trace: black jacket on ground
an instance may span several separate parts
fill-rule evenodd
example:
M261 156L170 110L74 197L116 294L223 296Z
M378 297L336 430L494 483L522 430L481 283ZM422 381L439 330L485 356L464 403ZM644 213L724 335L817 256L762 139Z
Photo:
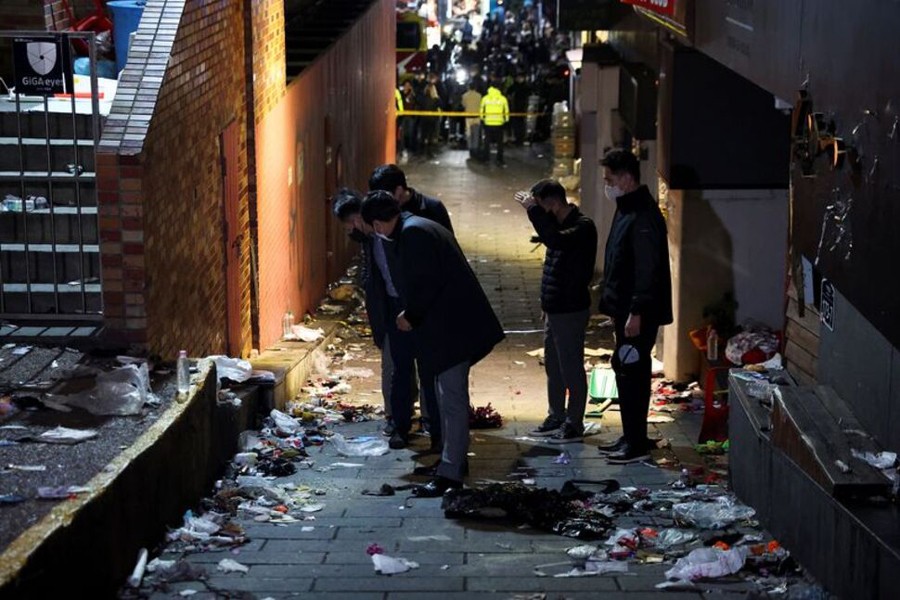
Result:
M386 244L393 256L391 272L405 302L405 316L414 328L417 355L435 375L465 361L473 365L486 356L504 337L503 330L481 286L452 233L445 227L431 220L403 212L391 237L394 241Z
M628 313L638 315L658 325L664 325L672 322L672 290L666 224L657 204L646 185L641 185L638 189L617 199L617 209L612 222L605 252L604 285L599 307L600 311L617 319L627 318Z
M574 205L562 223L558 223L556 217L536 204L528 209L527 214L546 250L541 286L541 308L546 313L552 314L576 312L589 308L591 303L589 287L594 271L598 238L595 224Z
M412 195L406 203L402 205L401 210L433 221L438 223L447 229L452 233L453 229L448 212L443 204L440 200L427 196L419 192L412 188L408 188Z

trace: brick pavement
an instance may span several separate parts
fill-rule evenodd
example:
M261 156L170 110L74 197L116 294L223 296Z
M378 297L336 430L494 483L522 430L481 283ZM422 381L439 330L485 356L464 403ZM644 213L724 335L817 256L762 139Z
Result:
M251 542L234 553L205 553L189 555L189 561L208 566L211 589L249 592L256 597L379 600L511 598L545 591L547 598L594 598L639 600L661 596L653 586L663 580L664 565L632 565L628 574L579 578L538 577L532 572L537 565L567 561L564 550L578 543L565 537L478 521L460 521L444 518L439 499L417 499L402 491L391 497L363 496L361 490L424 480L410 476L417 449L427 447L427 439L420 439L408 449L370 458L338 458L328 444L311 452L318 468L339 461L365 464L358 468L336 468L325 473L304 469L287 480L326 490L325 506L305 533L299 523L285 526L242 520ZM528 241L533 232L524 212L511 195L549 171L549 162L526 148L509 152L509 168L466 165L464 152L444 152L439 162L406 166L410 185L442 199L450 211L458 238L507 330L526 331L540 329L538 293L543 252ZM677 474L648 465L608 466L595 451L598 440L615 438L621 432L617 412L592 421L601 425L602 434L567 447L573 458L567 466L552 463L561 448L518 439L545 417L544 369L524 352L541 346L540 333L510 333L504 343L472 370L471 385L474 405L490 403L506 418L503 429L473 431L470 484L483 479L503 479L519 466L534 468L537 486L557 488L569 478L616 478L623 484L654 488L668 484ZM395 576L376 575L365 549L371 543L379 543L388 554L419 562L421 567ZM699 418L683 415L674 423L655 427L677 447L690 447L699 430ZM739 583L723 592L664 592L667 600L744 597L747 588ZM251 567L247 575L216 573L215 564L226 556ZM376 379L354 381L355 391L378 403ZM377 432L380 422L336 426L346 435ZM609 344L609 329L591 327L589 346ZM203 590L196 582L173 584L172 592L186 589ZM665 525L666 518L641 521L649 525ZM211 592L201 591L194 598L215 597ZM376 355L370 347L367 367ZM418 460L429 463L435 458L429 455ZM158 592L153 598L172 597Z

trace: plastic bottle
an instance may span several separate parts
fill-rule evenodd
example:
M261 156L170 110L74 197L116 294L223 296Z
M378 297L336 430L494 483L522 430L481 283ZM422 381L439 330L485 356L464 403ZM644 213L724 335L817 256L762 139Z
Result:
M282 323L283 333L282 337L286 338L292 334L293 316L292 311L288 311L284 314Z
M710 328L707 337L707 361L714 362L718 360L718 337L716 331L712 328Z
M190 378L190 367L186 350L180 350L178 356L176 369L177 377L177 391L181 394L189 392L191 383Z

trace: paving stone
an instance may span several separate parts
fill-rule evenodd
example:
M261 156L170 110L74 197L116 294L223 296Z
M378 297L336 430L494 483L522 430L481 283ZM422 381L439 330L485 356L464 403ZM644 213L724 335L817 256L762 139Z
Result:
M542 577L519 577L494 576L490 577L470 577L466 579L467 590L478 591L490 591L499 593L522 592L549 592L583 591L604 592L618 590L616 583L612 578L597 577L564 578Z
M373 577L347 578L332 578L316 579L313 591L317 593L321 591L345 591L349 592L372 591L431 591L463 591L465 579L461 577L421 577L407 576L408 572L392 576L378 575Z
M427 551L416 552L413 548L400 549L395 546L385 547L386 554L393 556L401 556L424 565L436 565L440 566L447 565L456 566L463 565L466 555L461 551L449 551L437 550L433 547ZM325 558L325 564L352 565L361 565L372 566L372 559L363 551L334 551L327 554Z

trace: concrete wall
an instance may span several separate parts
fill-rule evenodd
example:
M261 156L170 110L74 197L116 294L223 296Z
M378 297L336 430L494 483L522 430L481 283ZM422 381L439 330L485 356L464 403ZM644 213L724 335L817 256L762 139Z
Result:
M823 326L819 329L820 340L818 370L818 381L823 384L830 385L851 407L865 428L887 449L896 451L900 446L900 351L889 342L840 292L836 290L834 312L834 332Z
M704 325L703 307L720 299L725 292L733 292L738 303L737 324L747 319L756 319L778 330L783 326L788 220L788 200L786 191L740 190L697 191L669 190L667 203L670 258L672 267L675 322L666 329L666 342L663 353L666 377L685 380L699 371L699 356L688 335L689 331Z

